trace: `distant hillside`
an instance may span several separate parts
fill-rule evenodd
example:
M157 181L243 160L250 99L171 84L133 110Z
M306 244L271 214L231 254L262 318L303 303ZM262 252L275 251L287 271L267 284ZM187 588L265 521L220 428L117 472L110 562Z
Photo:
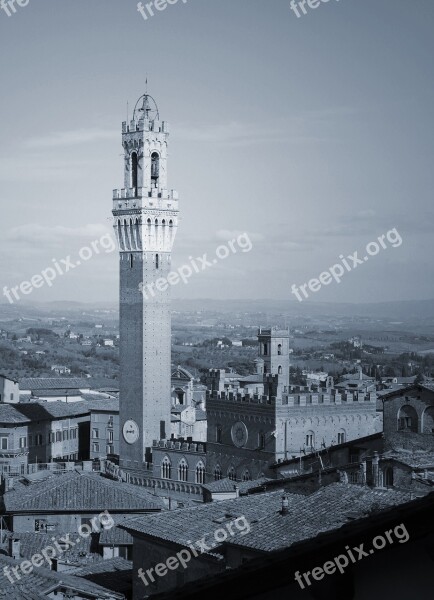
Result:
M399 320L408 319L434 319L434 299L424 300L415 300L375 303L320 303L308 301L300 303L293 299L285 300L267 300L263 299L247 300L217 300L209 299L174 299L172 309L181 312L210 311L220 313L254 313L285 314L289 316L302 316L361 317ZM22 303L15 305L0 303L0 318L7 319L20 317L56 315L86 311L117 311L119 306L115 303L105 302L91 304L68 301L55 301L57 302L28 304Z

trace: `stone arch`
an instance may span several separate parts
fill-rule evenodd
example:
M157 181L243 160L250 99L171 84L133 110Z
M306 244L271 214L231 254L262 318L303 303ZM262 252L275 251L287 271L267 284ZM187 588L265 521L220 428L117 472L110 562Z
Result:
M308 448L314 448L315 446L315 434L313 430L308 430L305 435L305 446Z
M217 463L215 466L214 471L214 480L217 481L222 479L222 470L220 464Z
M236 471L234 466L232 465L228 468L227 472L227 476L230 480L235 481L237 481L236 476Z
M161 478L164 479L171 479L171 471L172 467L170 459L166 454L163 459L161 463Z
M247 469L246 468L243 472L242 477L242 481L251 481L252 478L249 470Z
M422 433L429 434L433 434L434 432L434 406L431 406L426 408L422 416Z
M202 460L201 460L196 464L195 475L195 482L198 484L204 484L205 482L205 466Z
M337 444L341 444L346 442L347 440L347 436L346 431L344 428L340 428L337 433Z
M394 478L393 467L389 466L383 469L383 487L393 487L394 483Z
M178 466L178 480L181 481L188 481L188 464L185 458L184 457L179 461Z
M405 404L399 409L398 414L398 420L397 427L398 431L404 431L417 433L419 429L419 422L418 415L415 408L409 404Z

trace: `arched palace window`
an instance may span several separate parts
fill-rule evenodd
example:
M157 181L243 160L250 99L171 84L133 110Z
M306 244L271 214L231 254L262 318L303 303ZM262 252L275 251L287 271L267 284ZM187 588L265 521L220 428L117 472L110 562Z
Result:
M184 481L184 482L188 480L188 465L184 458L179 462L178 469L178 477L179 481Z

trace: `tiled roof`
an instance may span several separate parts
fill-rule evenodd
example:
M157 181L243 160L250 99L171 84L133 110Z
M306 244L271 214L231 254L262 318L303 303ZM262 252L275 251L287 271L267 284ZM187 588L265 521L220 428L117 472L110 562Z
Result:
M34 567L32 572L28 575L22 576L20 581L16 581L12 583L5 573L4 569L8 567L9 571L14 567L18 566L18 562L11 558L0 555L0 587L1 597L7 598L7 600L40 600L48 597L48 593L56 590L57 586L67 587L75 591L84 595L88 598L94 598L99 600L116 598L123 599L124 596L116 593L87 580L76 576L67 574L63 572L58 573L45 568L40 568Z
M302 456L303 460L312 459L321 455L326 455L330 451L335 451L341 448L352 447L356 448L362 446L367 442L373 441L377 439L381 440L384 436L382 432L378 432L370 435L352 440L346 441L340 444L337 444L308 453ZM295 458L287 459L270 465L271 470L272 469L278 468L287 465L299 463L300 458Z
M100 398L95 397L89 398L88 395L84 394L83 397L86 401L89 410L94 411L99 411L104 412L115 413L119 412L119 399L109 398L100 397Z
M20 389L25 390L71 389L88 389L91 387L91 383L89 379L79 378L73 378L64 377L60 378L24 378L20 379Z
M107 559L94 564L89 565L85 567L81 567L73 572L76 574L82 576L95 574L102 573L108 573L118 571L132 570L133 563L121 557L116 557L118 558Z
M17 405L6 404L0 403L0 424L26 424L30 423L30 419L17 410Z
M391 490L382 491L354 485L336 483L328 486L307 497L303 497L302 501L294 501L293 497L289 499L289 511L286 516L277 511L268 515L260 522L252 523L250 533L242 538L229 539L229 543L264 552L269 552L286 548L296 543L314 538L323 533L339 529L350 521L366 518L374 512L378 512L397 505L406 503L412 499L410 493L404 493Z
M213 493L219 493L234 492L238 484L232 480L228 478L223 478L223 479L211 482L212 483L202 485L203 488Z
M100 545L105 546L109 546L113 545L117 546L126 545L133 545L133 539L130 533L124 529L116 526L110 529L104 530L101 532L99 541Z
M7 512L16 514L22 512L40 511L47 512L82 511L86 512L107 510L111 512L127 510L148 511L156 511L161 509L161 501L137 487L106 479L100 476L84 472L72 471L52 476L41 482L25 484L20 481L15 482L15 488L5 493L3 498L5 507Z
M212 549L220 545L214 540L213 532L222 527L225 522L229 522L239 517L245 516L249 521L261 518L270 511L277 511L281 503L282 491L234 499L208 503L191 508L179 509L170 513L170 518L166 515L150 515L145 518L137 518L128 520L119 526L133 533L140 533L181 545L185 545L190 541L202 540L206 532L207 545ZM303 502L304 498L298 495L293 495L294 501Z
M365 517L373 510L377 511L410 501L411 497L409 493L403 493L392 490L381 491L353 485L334 483L307 497L288 493L289 513L284 516L280 514L282 499L282 491L247 496L204 505L191 509L178 510L170 514L170 519L165 515L152 515L148 517L131 519L122 526L134 533L143 534L182 545L187 544L189 540L200 540L207 531L206 541L211 548L219 546L212 535L219 527L223 527L225 522L244 515L252 530L246 535L239 534L228 538L227 542L266 552L288 547L297 542L315 537L322 532L338 529L352 519Z
M91 564L87 567L78 569L73 571L74 575L81 577L114 591L131 595L133 576L133 563L119 557L110 559L103 560L98 563Z
M412 468L429 468L434 467L434 451L421 452L417 453L398 451L392 450L385 453L380 457L383 459L393 459L409 466Z
M91 389L96 390L119 391L119 381L114 379L100 378L55 377L50 378L22 378L19 382L21 390L45 390L50 389L54 390L71 389L75 389L86 390Z
M81 393L79 389L73 388L75 389L68 388L62 389L55 390L51 389L40 389L34 392L34 397L38 398L45 397L55 398L56 397L81 397ZM22 399L22 395L20 395L20 400Z
M260 487L268 481L271 480L266 477L255 480L240 482L235 482L227 478L226 478L203 485L202 487L208 490L213 493L226 492L234 492L234 488L237 487L241 493L247 493L251 489L255 489Z
M35 421L40 421L67 418L86 415L90 412L86 402L80 402L68 403L60 401L55 401L53 402L41 402L21 403L17 406L17 410L30 420Z
M383 394L383 399L393 398L399 396L416 389L428 391L432 393L434 392L434 390L431 384L415 384L417 383L411 385L391 390L384 390L389 393Z
M71 536L71 540L75 544L66 550L58 557L62 560L69 561L78 564L87 564L101 561L102 557L91 548L93 544L92 536L87 537L79 537L77 535ZM34 555L39 553L52 543L53 533L9 533L7 537L12 537L20 540L20 555L22 559L31 559ZM56 532L56 540L61 542L61 538L69 534Z

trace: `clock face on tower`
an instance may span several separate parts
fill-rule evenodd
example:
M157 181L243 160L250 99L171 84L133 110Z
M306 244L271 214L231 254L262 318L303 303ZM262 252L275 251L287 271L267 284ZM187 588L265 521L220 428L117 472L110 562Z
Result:
M135 443L139 438L139 428L136 422L132 420L125 421L123 428L123 435L124 439L127 443L131 445Z
M246 445L248 438L248 431L246 425L241 421L236 423L232 426L231 433L232 440L235 446L240 448Z

